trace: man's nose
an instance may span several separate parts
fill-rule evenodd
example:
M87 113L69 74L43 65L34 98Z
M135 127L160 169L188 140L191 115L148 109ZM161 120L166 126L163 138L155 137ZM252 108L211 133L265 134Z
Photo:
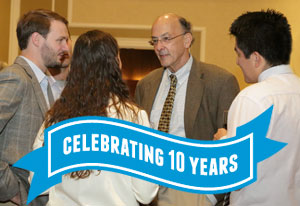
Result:
M63 51L68 51L66 52L70 53L70 49L69 45L67 41L64 41L62 47Z
M158 40L156 46L155 44L155 49L159 51L160 50L164 47L164 46L161 40Z

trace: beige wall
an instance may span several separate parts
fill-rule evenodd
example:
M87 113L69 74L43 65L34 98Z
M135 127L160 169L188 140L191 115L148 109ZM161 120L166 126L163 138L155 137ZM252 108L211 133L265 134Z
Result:
M234 41L228 34L228 30L233 20L245 11L251 11L272 8L280 11L286 15L292 28L293 40L293 50L291 60L291 64L297 74L300 75L300 46L296 46L300 44L300 23L296 21L300 18L299 10L300 6L300 1L296 0L254 0L250 1L240 0L126 0L66 0L56 0L56 10L65 14L63 15L69 17L71 29L71 33L79 34L83 31L92 27L104 25L106 29L117 35L123 32L130 36L134 34L127 31L115 29L115 25L128 26L138 25L142 27L148 28L156 17L164 13L173 12L183 16L192 22L193 26L199 28L205 28L206 33L205 38L205 45L201 44L204 48L206 62L216 64L225 68L236 75L242 88L246 86L243 80L242 72L235 63L235 54L233 50L234 45ZM145 29L142 31L137 31L144 37L150 36L150 29ZM36 3L41 1L25 0L29 2L28 8L36 7ZM2 42L5 37L1 31L0 36ZM0 51L0 56L5 52L1 46ZM81 28L88 23L89 27L85 29ZM52 1L48 0L46 5L49 6ZM2 3L8 0L0 0L2 10ZM36 2L32 6L30 2ZM74 28L74 25L81 26ZM194 45L198 47L200 43ZM69 8L62 8L65 6Z
M42 8L47 9L51 9L52 5L52 1L50 0L21 0L21 6L20 4L21 8L20 11L21 15L28 12L29 10Z
M9 31L10 7L10 2L6 0L0 0L0 41L0 61L8 62L9 40Z
M298 20L300 16L299 10L300 6L300 1L296 0L254 0L250 1L238 0L150 0L132 0L128 1L120 0L91 0L87 1L81 0L74 0L72 11L77 15L73 15L73 22L103 23L106 24L127 24L150 25L157 16L169 12L173 12L183 16L192 22L194 27L202 27L206 28L205 54L205 61L209 63L213 63L225 68L236 75L242 88L246 86L243 80L243 76L241 71L235 63L235 54L233 50L234 44L234 40L228 34L228 30L233 20L246 11L251 11L272 8L283 12L287 17L292 28L293 40L293 50L291 60L291 64L298 75L300 75L300 47L296 45L300 45L300 24Z

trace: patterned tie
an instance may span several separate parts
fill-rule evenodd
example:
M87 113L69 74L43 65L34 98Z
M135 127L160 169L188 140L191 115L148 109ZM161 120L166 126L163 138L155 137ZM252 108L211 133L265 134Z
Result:
M168 133L169 129L169 127L172 111L176 90L177 79L175 75L171 74L170 77L171 80L170 87L167 97L164 103L164 104L160 118L158 128L158 130Z
M49 80L49 78L47 78L48 83L47 86L47 92L49 104L50 108L53 104L54 102L53 92L52 94L51 86Z

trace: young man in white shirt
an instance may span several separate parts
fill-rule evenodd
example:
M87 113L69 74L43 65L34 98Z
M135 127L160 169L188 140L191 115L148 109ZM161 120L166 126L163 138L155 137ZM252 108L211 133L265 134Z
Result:
M227 137L234 137L236 133L236 128L248 122L256 117L273 105L273 111L267 137L273 140L288 143L284 148L274 155L258 164L257 171L257 180L252 184L237 191L232 192L230 196L230 205L241 205L245 206L252 205L260 206L281 205L289 206L300 205L300 162L299 160L300 152L300 79L293 72L289 65L292 46L292 40L290 26L287 21L286 17L282 14L273 10L256 12L247 12L236 19L231 25L230 32L236 39L235 50L237 54L237 64L241 67L246 83L256 83L241 91L231 105L228 116L228 126ZM219 133L214 136L217 139L225 134L226 130L219 130Z

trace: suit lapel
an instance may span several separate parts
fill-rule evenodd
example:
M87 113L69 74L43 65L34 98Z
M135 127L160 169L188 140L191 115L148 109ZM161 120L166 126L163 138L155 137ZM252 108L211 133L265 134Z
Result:
M44 118L45 116L45 114L48 110L48 106L46 102L45 98L40 85L33 71L26 61L22 58L21 57L17 57L15 61L15 64L18 64L24 69L31 81L38 104L43 115Z
M199 108L201 104L202 99L204 90L203 74L201 71L200 66L194 58L188 81L187 88L185 104L184 121L185 127L186 137L191 137L194 124Z
M156 76L155 74L153 77L146 86L146 91L149 93L145 94L149 97L147 99L150 101L147 101L144 107L146 111L147 111L150 116L151 112L154 102L155 98L161 82L163 73L164 72L164 68L159 68L157 72L158 72Z

